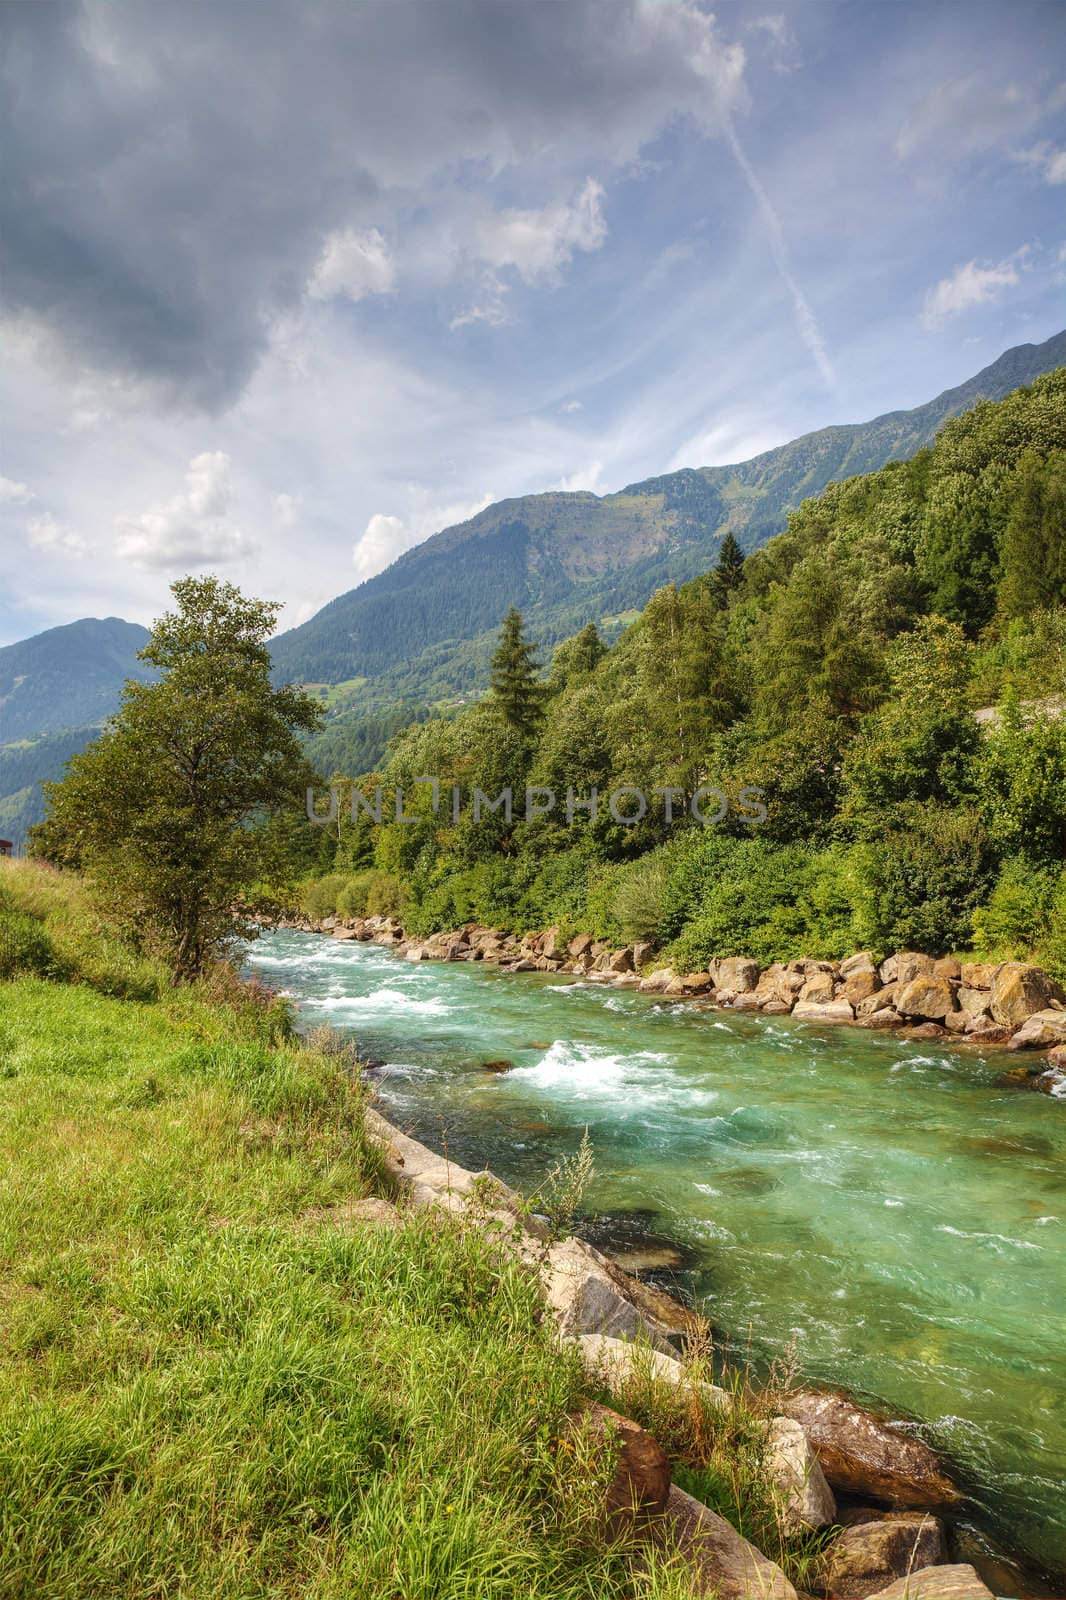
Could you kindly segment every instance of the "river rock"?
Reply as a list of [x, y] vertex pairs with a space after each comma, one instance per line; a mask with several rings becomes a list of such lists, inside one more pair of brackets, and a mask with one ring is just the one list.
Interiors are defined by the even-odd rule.
[[638, 941], [632, 947], [632, 951], [634, 966], [638, 970], [648, 962], [654, 953], [654, 945], [647, 941]]
[[925, 1021], [911, 1028], [908, 1035], [912, 1040], [919, 1041], [933, 1040], [945, 1037], [947, 1033], [946, 1028], [940, 1023], [932, 1021]]
[[872, 1596], [870, 1600], [994, 1600], [993, 1594], [981, 1580], [973, 1567], [967, 1563], [923, 1568], [899, 1579]]
[[901, 980], [895, 999], [895, 1007], [903, 1016], [913, 1016], [930, 1020], [941, 1020], [950, 1012], [956, 1009], [954, 986], [949, 980], [929, 974], [919, 974], [908, 981]]
[[1058, 1099], [1066, 1099], [1066, 1067], [1055, 1065], [1040, 1073], [1033, 1081], [1033, 1086], [1040, 1091]]
[[563, 1337], [577, 1337], [585, 1333], [605, 1333], [615, 1337], [646, 1340], [654, 1348], [668, 1354], [674, 1350], [669, 1340], [670, 1329], [653, 1313], [637, 1307], [627, 1285], [625, 1293], [619, 1282], [626, 1277], [589, 1245], [575, 1238], [568, 1238], [553, 1244], [547, 1252], [542, 1275], [544, 1297]]
[[966, 987], [971, 989], [989, 991], [992, 983], [1002, 964], [998, 963], [962, 963], [960, 967], [960, 982]]
[[404, 954], [406, 960], [412, 962], [421, 962], [426, 958], [424, 947], [420, 945], [410, 945]]
[[698, 1597], [712, 1597], [719, 1600], [797, 1600], [796, 1591], [780, 1568], [745, 1539], [724, 1519], [675, 1485], [670, 1489], [665, 1513], [659, 1524], [659, 1537], [666, 1546], [680, 1551], [689, 1569], [686, 1575], [686, 1592]]
[[828, 1592], [837, 1600], [864, 1600], [909, 1573], [944, 1562], [946, 1555], [942, 1526], [936, 1517], [919, 1514], [883, 1518], [846, 1527], [832, 1547], [827, 1583]]
[[1017, 1027], [1034, 1013], [1050, 1008], [1052, 1001], [1062, 1003], [1066, 998], [1063, 988], [1041, 968], [1026, 963], [1008, 962], [999, 967], [991, 983], [989, 1008], [994, 1021], [1004, 1025]]
[[570, 940], [567, 948], [570, 955], [575, 959], [586, 954], [590, 951], [593, 941], [590, 935], [580, 934]]
[[359, 935], [356, 930], [339, 925], [332, 927], [331, 935], [333, 939], [341, 941], [351, 941], [359, 939]]
[[684, 974], [674, 974], [667, 984], [664, 992], [671, 995], [701, 994], [706, 993], [712, 989], [712, 982], [709, 972], [691, 972]]
[[925, 1444], [839, 1394], [799, 1391], [788, 1398], [781, 1409], [802, 1424], [829, 1484], [838, 1491], [880, 1499], [897, 1506], [926, 1508], [952, 1505], [960, 1499], [959, 1492], [943, 1472], [936, 1456]]
[[670, 1488], [670, 1466], [668, 1457], [654, 1437], [632, 1420], [598, 1403], [590, 1403], [570, 1418], [565, 1431], [571, 1436], [580, 1435], [612, 1453], [614, 1457], [614, 1473], [605, 1493], [605, 1508], [609, 1530], [620, 1533], [629, 1522], [665, 1511]]
[[841, 978], [845, 979], [861, 973], [877, 975], [877, 965], [871, 951], [863, 951], [856, 953], [840, 962], [839, 971]]
[[626, 947], [609, 954], [607, 970], [616, 973], [632, 973], [634, 969], [633, 951], [631, 947]]
[[844, 998], [825, 1002], [809, 1000], [798, 1000], [791, 1015], [810, 1021], [844, 1023], [854, 1021], [854, 1012], [852, 1007]]
[[662, 967], [656, 969], [647, 976], [641, 979], [640, 987], [642, 991], [664, 993], [670, 984], [677, 976], [671, 967]]
[[995, 1047], [1006, 1044], [1011, 1036], [1011, 1028], [994, 1023], [982, 1023], [967, 1033], [967, 1043], [975, 1043], [990, 1047]]
[[755, 989], [758, 981], [759, 971], [757, 964], [749, 958], [741, 957], [729, 957], [716, 960], [711, 967], [711, 976], [715, 987], [731, 991], [736, 994], [746, 993]]
[[581, 1335], [578, 1341], [586, 1366], [603, 1380], [612, 1391], [624, 1391], [631, 1386], [644, 1384], [649, 1380], [697, 1391], [704, 1402], [723, 1410], [731, 1409], [732, 1399], [728, 1392], [710, 1382], [697, 1378], [690, 1367], [673, 1357], [645, 1345], [600, 1334]]
[[891, 1006], [871, 1012], [856, 1016], [856, 1025], [872, 1029], [890, 1029], [905, 1026], [905, 1020], [894, 1008]]
[[944, 1026], [951, 1033], [964, 1034], [974, 1025], [974, 1019], [961, 1009], [947, 1013], [944, 1019]]
[[857, 1017], [865, 1017], [879, 1011], [894, 1008], [896, 995], [899, 987], [894, 981], [883, 985], [878, 989], [856, 1004], [855, 1008]]
[[847, 976], [839, 990], [840, 997], [844, 998], [855, 1008], [878, 993], [881, 988], [880, 980], [875, 970], [860, 969]]
[[918, 952], [902, 951], [888, 957], [879, 970], [879, 975], [883, 983], [897, 982], [901, 985], [906, 985], [919, 975], [931, 975], [934, 963], [932, 957]]
[[936, 959], [933, 964], [933, 976], [946, 979], [950, 981], [961, 981], [961, 964], [956, 957], [949, 956]]
[[989, 991], [960, 984], [956, 994], [956, 1003], [959, 1008], [975, 1019], [988, 1016]]
[[774, 963], [761, 973], [754, 993], [759, 997], [760, 1004], [766, 1005], [774, 1001], [786, 1003], [789, 1009], [802, 988], [805, 981], [802, 974], [790, 971], [783, 963]]
[[801, 1424], [790, 1417], [775, 1417], [770, 1423], [765, 1467], [782, 1498], [785, 1529], [788, 1536], [795, 1536], [806, 1530], [830, 1526], [836, 1519], [835, 1500]]
[[1066, 1039], [1066, 1010], [1047, 1009], [1032, 1014], [1011, 1037], [1007, 1048], [1012, 1051], [1029, 1048], [1046, 1048], [1063, 1043]]
[[820, 1004], [832, 1003], [834, 996], [834, 980], [831, 972], [817, 971], [807, 977], [799, 993], [798, 1003], [814, 1002]]

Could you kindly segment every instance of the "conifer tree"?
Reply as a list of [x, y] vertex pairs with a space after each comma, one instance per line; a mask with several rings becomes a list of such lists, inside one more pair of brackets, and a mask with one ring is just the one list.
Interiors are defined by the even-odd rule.
[[711, 593], [716, 603], [723, 608], [727, 604], [730, 596], [739, 585], [743, 571], [745, 558], [740, 545], [730, 530], [725, 536], [720, 547], [718, 562], [711, 577]]
[[539, 664], [535, 658], [534, 647], [526, 637], [522, 614], [512, 606], [504, 618], [496, 651], [492, 659], [490, 684], [493, 698], [505, 721], [525, 739], [531, 739], [536, 732], [543, 715], [542, 687], [538, 679]]

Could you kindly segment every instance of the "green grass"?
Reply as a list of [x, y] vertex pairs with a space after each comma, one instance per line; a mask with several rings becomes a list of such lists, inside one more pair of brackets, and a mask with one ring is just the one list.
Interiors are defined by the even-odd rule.
[[[340, 1220], [341, 1202], [389, 1189], [376, 1148], [364, 1138], [364, 1097], [348, 1053], [291, 1037], [287, 1011], [267, 993], [222, 980], [182, 989], [98, 930], [77, 881], [22, 862], [0, 870], [0, 917], [35, 921], [71, 981], [26, 975], [0, 982], [0, 1600], [310, 1597], [343, 1600], [683, 1600], [689, 1592], [678, 1558], [659, 1553], [633, 1574], [631, 1544], [607, 1542], [601, 1508], [610, 1458], [566, 1424], [589, 1385], [574, 1353], [560, 1350], [544, 1321], [534, 1275], [468, 1220], [408, 1211], [397, 1229]], [[805, 1546], [772, 1545], [775, 1509], [758, 1474], [757, 1407], [742, 1390], [727, 1422], [652, 1382], [618, 1398], [676, 1456], [682, 1481], [701, 1488], [796, 1573], [809, 1569]]]

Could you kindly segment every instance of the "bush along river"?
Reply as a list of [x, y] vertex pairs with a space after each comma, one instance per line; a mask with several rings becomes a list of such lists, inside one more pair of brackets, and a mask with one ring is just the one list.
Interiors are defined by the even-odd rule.
[[[376, 1064], [383, 1114], [468, 1168], [490, 1167], [513, 1186], [532, 1192], [589, 1129], [597, 1171], [584, 1200], [586, 1236], [602, 1247], [630, 1248], [629, 1265], [670, 1265], [711, 1319], [726, 1357], [758, 1368], [793, 1356], [800, 1375], [914, 1419], [926, 1441], [941, 1450], [974, 1504], [972, 1527], [961, 1527], [959, 1560], [974, 1560], [987, 1536], [1053, 1576], [1066, 1569], [1066, 1105], [1003, 1082], [1016, 1057], [970, 1053], [866, 1031], [721, 1011], [555, 975], [511, 975], [477, 964], [404, 962], [384, 948], [284, 930], [266, 934], [248, 950], [248, 970], [296, 1001], [302, 1030], [327, 1022]], [[1006, 1571], [998, 1593], [1050, 1592]]]

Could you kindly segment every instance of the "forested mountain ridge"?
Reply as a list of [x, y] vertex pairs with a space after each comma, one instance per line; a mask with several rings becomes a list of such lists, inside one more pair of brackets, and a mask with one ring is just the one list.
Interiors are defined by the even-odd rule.
[[[473, 921], [519, 930], [556, 925], [608, 940], [654, 939], [679, 971], [701, 971], [717, 956], [748, 954], [763, 964], [803, 954], [834, 958], [857, 948], [1031, 954], [1066, 977], [1066, 721], [1055, 707], [1066, 673], [1066, 366], [995, 402], [982, 402], [944, 425], [931, 449], [828, 487], [790, 516], [787, 530], [747, 557], [727, 538], [716, 570], [681, 585], [665, 584], [610, 649], [591, 624], [555, 651], [537, 719], [529, 719], [520, 630], [510, 617], [501, 635], [489, 699], [454, 715], [421, 722], [393, 741], [380, 779], [411, 797], [420, 825], [357, 817], [305, 843], [336, 876], [312, 886], [319, 916], [331, 897], [343, 911], [393, 909], [415, 934]], [[463, 792], [553, 794], [560, 801], [550, 813], [445, 820], [418, 775], [430, 773]], [[672, 818], [658, 801], [625, 822], [603, 800], [615, 791], [661, 796], [669, 789], [682, 797]], [[700, 827], [685, 803], [712, 785], [730, 802], [714, 826]], [[601, 801], [569, 818], [562, 802], [571, 794]], [[766, 811], [755, 826], [743, 796], [756, 790]], [[973, 711], [995, 702], [1000, 714], [981, 729]], [[1019, 704], [1045, 697], [1049, 715]]]
[[80, 619], [0, 649], [0, 834], [20, 844], [28, 827], [45, 815], [40, 781], [58, 777], [66, 760], [95, 737], [104, 721], [116, 710], [125, 679], [150, 677], [151, 673], [136, 656], [149, 637], [147, 629], [116, 617]]
[[713, 565], [724, 533], [731, 531], [749, 552], [783, 529], [789, 512], [833, 481], [874, 470], [931, 444], [943, 421], [984, 399], [995, 399], [1066, 362], [1065, 331], [1043, 343], [1012, 348], [975, 376], [914, 410], [890, 412], [867, 423], [825, 428], [736, 465], [684, 470], [655, 477], [604, 496], [556, 491], [496, 502], [465, 523], [446, 528], [272, 643], [277, 676], [313, 683], [365, 679], [359, 697], [368, 709], [405, 697], [423, 701], [484, 687], [493, 634], [508, 605], [521, 608], [537, 641], [551, 645], [592, 619], [598, 623], [644, 604], [663, 583], [687, 580]]

